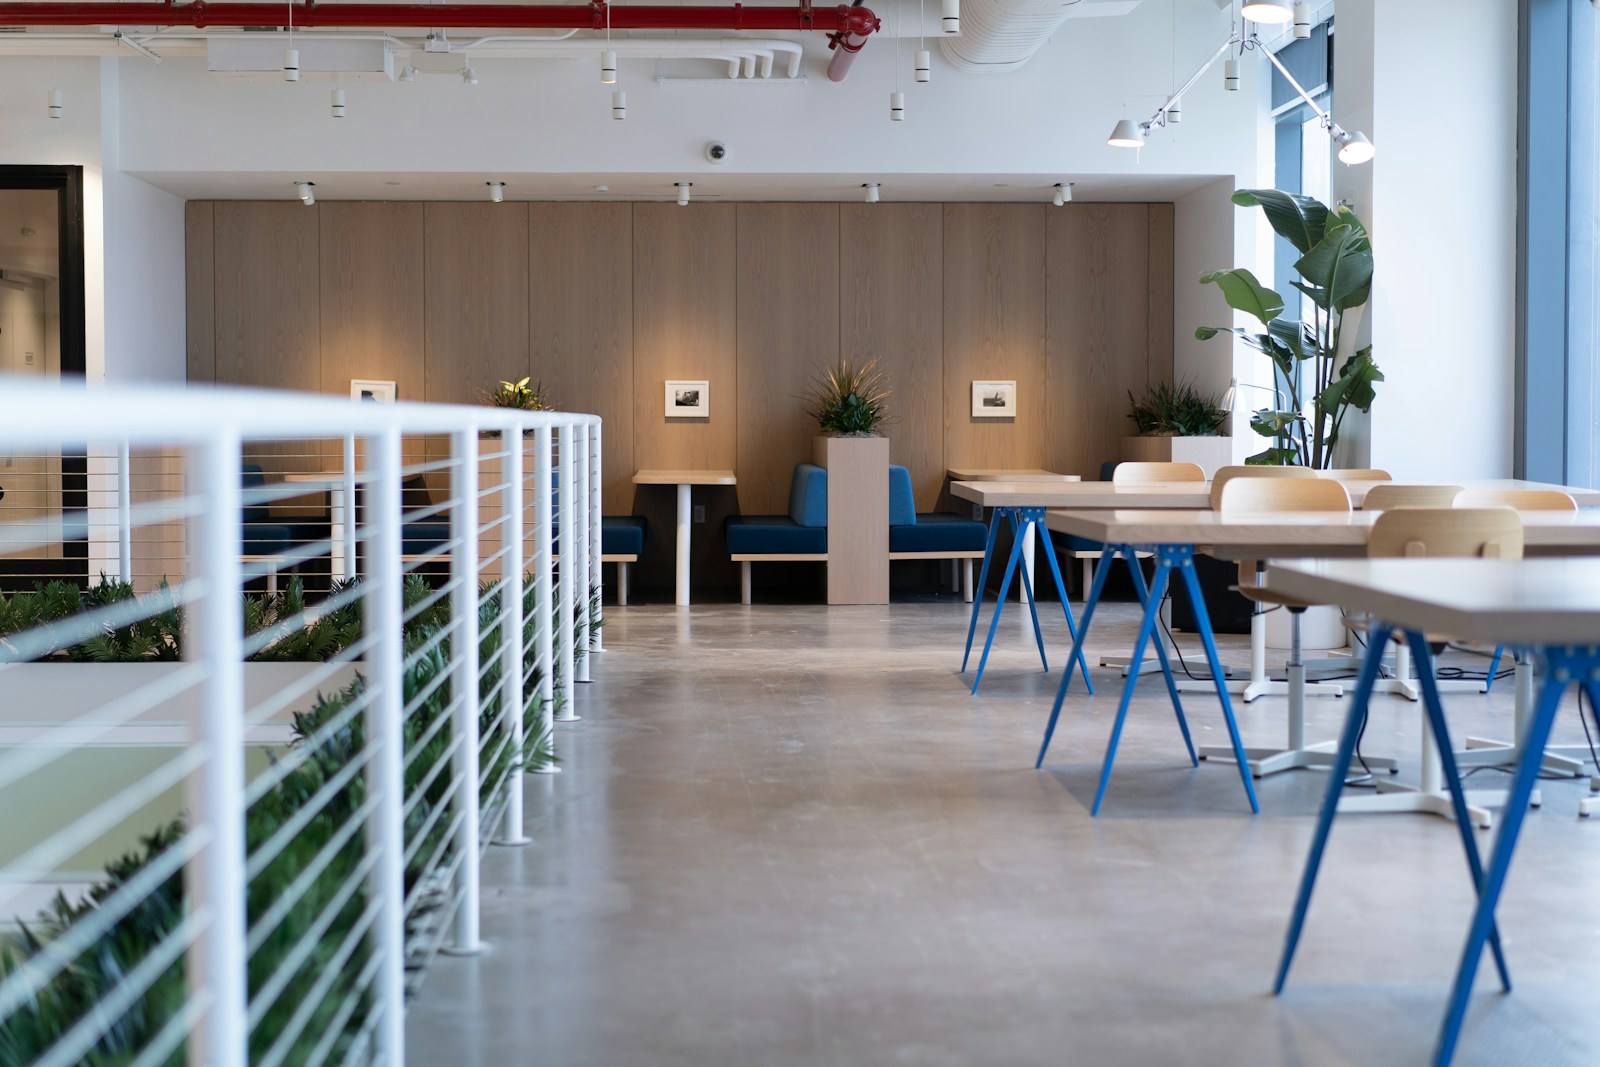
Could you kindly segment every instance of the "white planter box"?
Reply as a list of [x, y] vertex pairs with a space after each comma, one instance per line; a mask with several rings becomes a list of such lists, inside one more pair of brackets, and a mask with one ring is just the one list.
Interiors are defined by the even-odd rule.
[[[1348, 644], [1348, 633], [1342, 623], [1342, 612], [1335, 605], [1314, 605], [1302, 614], [1302, 648], [1306, 650], [1326, 650], [1342, 648]], [[1292, 645], [1291, 614], [1288, 610], [1275, 610], [1266, 616], [1266, 629], [1267, 647], [1286, 651]]]
[[1190, 462], [1200, 466], [1209, 479], [1218, 468], [1232, 464], [1233, 439], [1229, 437], [1155, 437], [1133, 436], [1121, 438], [1120, 459], [1126, 461], [1151, 462]]

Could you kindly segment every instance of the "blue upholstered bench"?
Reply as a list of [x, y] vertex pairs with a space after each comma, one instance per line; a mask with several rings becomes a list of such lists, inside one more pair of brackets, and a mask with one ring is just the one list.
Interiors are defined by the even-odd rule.
[[626, 606], [628, 598], [628, 583], [629, 565], [637, 561], [643, 550], [648, 530], [647, 520], [643, 516], [628, 515], [624, 516], [602, 516], [601, 529], [601, 561], [617, 565], [617, 602], [619, 606]]
[[796, 464], [792, 479], [788, 514], [772, 516], [730, 516], [725, 522], [725, 534], [731, 558], [741, 565], [741, 603], [751, 604], [751, 564], [756, 561], [827, 561], [827, 475], [823, 468], [807, 463]]
[[953, 513], [917, 513], [908, 468], [898, 465], [889, 465], [889, 536], [890, 560], [922, 559], [948, 559], [962, 564], [959, 585], [965, 601], [971, 601], [973, 593], [972, 561], [984, 557], [988, 533], [985, 524]]

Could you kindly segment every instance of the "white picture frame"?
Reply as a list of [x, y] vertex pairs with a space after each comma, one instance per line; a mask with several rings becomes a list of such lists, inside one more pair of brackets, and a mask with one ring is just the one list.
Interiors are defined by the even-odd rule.
[[664, 394], [665, 414], [666, 418], [708, 418], [710, 413], [709, 400], [709, 380], [666, 380]]
[[382, 403], [394, 403], [397, 399], [397, 384], [393, 381], [353, 379], [350, 385], [350, 395], [353, 400]]
[[1016, 380], [972, 380], [971, 412], [972, 418], [1015, 418], [1017, 411]]

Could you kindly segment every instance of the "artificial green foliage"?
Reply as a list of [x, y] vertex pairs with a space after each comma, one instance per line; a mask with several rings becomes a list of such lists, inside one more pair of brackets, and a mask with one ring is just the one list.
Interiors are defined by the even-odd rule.
[[878, 428], [888, 420], [887, 405], [889, 394], [886, 379], [874, 359], [860, 365], [842, 358], [838, 363], [825, 368], [819, 374], [808, 397], [811, 414], [824, 434], [831, 436], [877, 436]]
[[546, 388], [539, 381], [530, 385], [530, 377], [525, 377], [517, 382], [501, 381], [495, 391], [489, 394], [489, 403], [493, 406], [520, 410], [537, 411], [553, 410]]
[[[273, 765], [280, 780], [249, 805], [244, 833], [250, 855], [277, 850], [251, 878], [247, 892], [248, 926], [260, 940], [250, 957], [248, 980], [252, 1009], [261, 1014], [249, 1037], [251, 1062], [281, 1055], [283, 1063], [342, 1062], [351, 1050], [371, 1006], [358, 978], [372, 951], [364, 914], [370, 902], [368, 877], [363, 874], [365, 774], [353, 772], [365, 744], [365, 678], [360, 678], [294, 716], [291, 750]], [[404, 587], [406, 669], [403, 680], [403, 770], [409, 809], [404, 818], [409, 935], [437, 900], [417, 890], [427, 873], [454, 859], [448, 769], [452, 746], [449, 598], [422, 607], [431, 590], [414, 575]], [[99, 1004], [175, 930], [185, 915], [181, 871], [168, 878], [21, 1008], [0, 1020], [0, 1065], [30, 1064]], [[538, 690], [544, 672], [524, 654], [523, 744], [515, 748], [501, 712], [502, 629], [497, 620], [503, 586], [480, 589], [480, 801], [488, 813], [510, 775], [555, 761]], [[142, 840], [139, 850], [108, 866], [105, 878], [77, 905], [60, 896], [39, 920], [0, 938], [0, 980], [15, 971], [184, 837], [181, 820]], [[300, 590], [294, 586], [276, 598], [246, 598], [247, 630], [268, 637], [263, 658], [327, 658], [360, 636], [359, 601], [319, 617], [299, 633], [285, 622], [305, 608]], [[80, 1061], [86, 1067], [122, 1067], [133, 1062], [182, 1009], [187, 995], [181, 954]], [[98, 592], [82, 596], [55, 585], [0, 601], [0, 634], [17, 632], [27, 623], [133, 594], [120, 584], [103, 582]], [[524, 587], [523, 650], [534, 648], [539, 626], [531, 583]], [[315, 945], [305, 959], [286, 972], [294, 946], [310, 938]], [[187, 1054], [181, 1042], [160, 1064], [181, 1067]], [[146, 659], [131, 642], [106, 648]], [[182, 627], [167, 619], [173, 650]], [[284, 842], [274, 836], [293, 824]]]
[[[1350, 209], [1341, 205], [1332, 211], [1313, 198], [1270, 189], [1240, 190], [1231, 197], [1237, 206], [1260, 207], [1275, 231], [1301, 254], [1294, 267], [1300, 278], [1291, 284], [1312, 303], [1311, 322], [1283, 318], [1284, 298], [1243, 268], [1207, 273], [1199, 281], [1218, 286], [1229, 306], [1260, 321], [1264, 333], [1241, 328], [1199, 327], [1195, 336], [1202, 340], [1233, 333], [1272, 360], [1287, 393], [1278, 407], [1258, 410], [1250, 423], [1257, 433], [1272, 440], [1272, 446], [1246, 460], [1252, 464], [1301, 465], [1322, 469], [1330, 466], [1345, 416], [1351, 408], [1367, 413], [1375, 398], [1375, 383], [1384, 380], [1369, 347], [1352, 352], [1344, 340], [1345, 316], [1367, 303], [1375, 263], [1366, 228]], [[1310, 371], [1310, 415], [1295, 383], [1301, 363]]]
[[1229, 411], [1221, 405], [1221, 398], [1215, 394], [1204, 394], [1190, 382], [1181, 382], [1175, 385], [1162, 383], [1148, 387], [1142, 397], [1136, 397], [1130, 390], [1128, 417], [1135, 423], [1139, 436], [1222, 436]]

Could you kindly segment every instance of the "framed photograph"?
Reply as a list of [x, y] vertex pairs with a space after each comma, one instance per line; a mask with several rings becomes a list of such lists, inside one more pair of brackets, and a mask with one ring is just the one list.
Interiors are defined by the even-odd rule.
[[665, 384], [665, 415], [669, 418], [709, 418], [709, 382], [704, 380], [668, 380]]
[[397, 400], [397, 390], [396, 383], [392, 381], [364, 380], [356, 379], [351, 381], [351, 398], [364, 402], [393, 403]]
[[972, 385], [972, 418], [1014, 418], [1016, 414], [1016, 380], [973, 380]]

